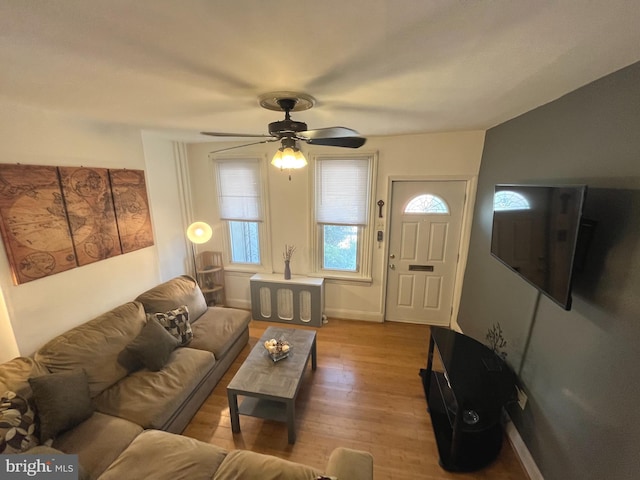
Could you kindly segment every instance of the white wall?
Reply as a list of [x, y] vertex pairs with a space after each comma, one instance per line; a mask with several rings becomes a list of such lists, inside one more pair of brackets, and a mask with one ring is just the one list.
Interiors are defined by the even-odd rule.
[[189, 252], [191, 248], [185, 234], [191, 211], [187, 179], [185, 146], [149, 132], [143, 132], [142, 136], [144, 148], [144, 153], [147, 164], [146, 175], [152, 214], [154, 221], [154, 231], [155, 241], [158, 252], [158, 266], [161, 282], [186, 273], [190, 274], [192, 262]]
[[[0, 362], [19, 354], [28, 356], [49, 339], [113, 307], [130, 300], [160, 280], [157, 239], [156, 245], [17, 286], [13, 284], [4, 246], [0, 246], [0, 289], [6, 305], [6, 316], [0, 308]], [[0, 105], [0, 163], [14, 163], [62, 166], [91, 166], [113, 168], [146, 169], [140, 130], [128, 127], [99, 124], [2, 101]], [[152, 206], [154, 226], [168, 223], [160, 220], [164, 212]], [[147, 186], [152, 190], [154, 186], [147, 175]], [[154, 171], [154, 179], [163, 175], [161, 171]], [[172, 163], [169, 174], [175, 179]]]
[[[484, 139], [484, 131], [460, 132], [371, 138], [358, 152], [377, 152], [379, 161], [375, 193], [372, 208], [379, 199], [385, 200], [383, 227], [386, 231], [387, 209], [390, 199], [390, 179], [423, 179], [464, 178], [469, 180], [470, 193], [474, 193], [476, 179], [479, 169]], [[310, 271], [310, 215], [312, 203], [309, 193], [311, 177], [309, 168], [294, 172], [289, 182], [287, 174], [269, 166], [268, 171], [268, 190], [270, 209], [271, 254], [274, 272], [283, 272], [282, 253], [285, 244], [295, 244], [297, 249], [291, 265], [293, 274], [304, 274]], [[375, 241], [373, 257], [372, 283], [326, 281], [325, 312], [334, 317], [381, 321], [384, 313], [384, 288], [386, 261], [386, 234], [385, 242], [379, 246]], [[216, 193], [212, 162], [207, 156], [210, 151], [228, 145], [219, 143], [205, 143], [188, 145], [189, 166], [195, 217], [213, 225], [214, 237], [203, 249], [222, 250], [224, 232], [217, 216]], [[226, 278], [228, 303], [234, 306], [248, 308], [250, 304], [249, 279], [251, 274], [227, 271]], [[229, 155], [256, 154], [270, 160], [275, 151], [274, 143], [230, 151]], [[314, 154], [352, 153], [345, 149], [303, 146], [303, 152], [309, 157]], [[463, 238], [465, 252], [468, 241], [468, 227]]]

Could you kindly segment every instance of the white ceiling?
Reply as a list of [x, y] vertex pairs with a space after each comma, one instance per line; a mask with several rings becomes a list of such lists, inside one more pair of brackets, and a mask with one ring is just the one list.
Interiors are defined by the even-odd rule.
[[611, 72], [640, 60], [640, 0], [111, 0], [0, 0], [0, 98], [44, 109], [64, 111], [92, 119], [166, 130], [185, 139], [195, 139], [189, 133], [203, 130], [266, 133], [268, 122], [283, 119], [280, 113], [259, 108], [258, 95], [275, 90], [302, 91], [317, 98], [315, 108], [291, 115], [313, 128], [347, 126], [369, 136], [489, 128], [547, 102]]

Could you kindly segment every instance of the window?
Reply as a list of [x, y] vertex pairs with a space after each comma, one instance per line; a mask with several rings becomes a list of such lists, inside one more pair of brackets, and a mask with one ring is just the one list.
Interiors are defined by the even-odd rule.
[[530, 210], [530, 205], [527, 199], [519, 193], [506, 190], [495, 192], [494, 199], [494, 211], [523, 210]]
[[413, 198], [407, 205], [404, 210], [404, 213], [410, 214], [414, 213], [423, 214], [449, 214], [449, 209], [444, 199], [430, 194], [424, 194]]
[[236, 221], [228, 221], [229, 229], [231, 252], [231, 261], [234, 263], [260, 264], [261, 260], [260, 258], [258, 222]]
[[256, 159], [235, 159], [233, 160], [220, 160], [216, 162], [217, 172], [218, 198], [220, 218], [226, 222], [228, 229], [229, 258], [232, 264], [260, 265], [262, 261], [261, 250], [261, 227], [263, 220], [263, 208], [260, 169], [260, 161]]
[[316, 271], [324, 275], [344, 277], [370, 277], [369, 259], [370, 241], [370, 206], [372, 195], [372, 183], [374, 176], [374, 156], [356, 156], [326, 157], [315, 158], [315, 220], [317, 235], [315, 252], [316, 264]]

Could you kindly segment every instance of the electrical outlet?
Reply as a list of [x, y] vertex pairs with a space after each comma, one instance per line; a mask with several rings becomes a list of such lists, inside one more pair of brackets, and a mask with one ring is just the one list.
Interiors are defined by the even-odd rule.
[[527, 396], [524, 391], [517, 387], [516, 387], [518, 399], [518, 403], [521, 409], [524, 410], [527, 402]]

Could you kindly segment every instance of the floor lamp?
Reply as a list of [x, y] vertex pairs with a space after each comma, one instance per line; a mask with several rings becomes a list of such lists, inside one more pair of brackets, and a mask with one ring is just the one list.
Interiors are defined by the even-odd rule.
[[205, 243], [211, 239], [212, 235], [212, 229], [206, 222], [193, 222], [187, 229], [187, 236], [191, 243], [194, 269], [194, 278], [199, 285], [198, 278], [196, 256], [196, 250], [195, 245]]

